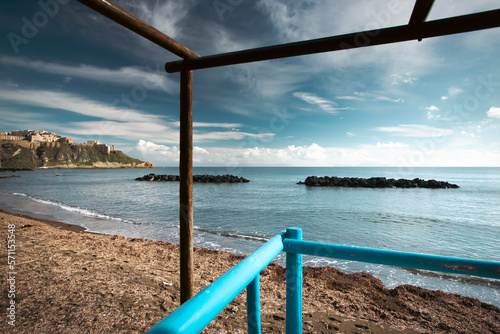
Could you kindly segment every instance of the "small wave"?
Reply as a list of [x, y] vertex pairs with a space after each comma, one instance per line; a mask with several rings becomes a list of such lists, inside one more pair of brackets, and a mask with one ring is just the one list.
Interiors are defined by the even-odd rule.
[[449, 273], [440, 272], [436, 272], [418, 269], [408, 268], [402, 268], [405, 270], [415, 275], [419, 275], [424, 276], [437, 278], [452, 281], [460, 282], [460, 283], [477, 285], [482, 286], [487, 286], [496, 289], [500, 289], [500, 281], [493, 279], [475, 276], [471, 276]]
[[245, 240], [254, 241], [264, 243], [270, 240], [270, 239], [257, 236], [243, 235], [234, 233], [226, 232], [218, 232], [205, 229], [196, 227], [194, 227], [194, 230], [201, 232], [207, 233], [224, 237], [226, 237]]
[[105, 220], [109, 220], [121, 222], [129, 224], [138, 225], [143, 225], [143, 223], [137, 222], [115, 217], [113, 217], [103, 214], [90, 210], [78, 207], [74, 207], [70, 206], [60, 203], [48, 200], [41, 199], [22, 193], [12, 193], [13, 195], [26, 197], [36, 202], [41, 203], [47, 205], [55, 206], [59, 208], [67, 211], [76, 213], [84, 216], [91, 217], [96, 219]]

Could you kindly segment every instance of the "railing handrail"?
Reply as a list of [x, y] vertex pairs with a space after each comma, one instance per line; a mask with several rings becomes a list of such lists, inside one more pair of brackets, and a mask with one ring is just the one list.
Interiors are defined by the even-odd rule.
[[309, 255], [339, 259], [409, 268], [458, 274], [500, 279], [500, 262], [434, 255], [378, 249], [353, 246], [294, 240], [285, 238], [283, 241], [284, 245], [284, 251]]
[[183, 304], [168, 316], [158, 323], [147, 332], [148, 334], [165, 333], [199, 333], [263, 270], [283, 249], [283, 241], [285, 230], [274, 237], [256, 251], [247, 257], [214, 282]]
[[299, 228], [290, 228], [274, 237], [256, 251], [247, 257], [214, 282], [200, 292], [150, 329], [146, 334], [169, 333], [200, 333], [247, 285], [248, 330], [252, 333], [260, 333], [259, 274], [281, 251], [287, 252], [286, 283], [287, 287], [286, 302], [286, 333], [302, 333], [302, 254], [387, 265], [493, 278], [500, 279], [500, 262], [394, 251], [352, 246], [305, 241], [301, 240], [303, 231]]

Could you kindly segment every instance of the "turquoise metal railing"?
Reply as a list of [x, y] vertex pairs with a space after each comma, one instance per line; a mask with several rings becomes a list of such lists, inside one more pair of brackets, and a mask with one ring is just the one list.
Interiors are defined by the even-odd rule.
[[218, 279], [182, 305], [168, 316], [153, 327], [146, 333], [200, 333], [245, 287], [250, 286], [247, 290], [247, 311], [249, 332], [254, 333], [260, 333], [260, 312], [259, 279], [260, 273], [283, 249], [283, 240], [285, 233], [284, 231], [273, 238]]
[[286, 251], [286, 333], [302, 333], [302, 254], [403, 267], [500, 279], [500, 262], [488, 261], [393, 251], [306, 241], [302, 241], [302, 230], [298, 228], [290, 228], [277, 235], [214, 282], [185, 303], [149, 330], [147, 334], [168, 333], [200, 333], [246, 286], [247, 290], [247, 320], [249, 333], [261, 333], [259, 280], [260, 272], [282, 251]]

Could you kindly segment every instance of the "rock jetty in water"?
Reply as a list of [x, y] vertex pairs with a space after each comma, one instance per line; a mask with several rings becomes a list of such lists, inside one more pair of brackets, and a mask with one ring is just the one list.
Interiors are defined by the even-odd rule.
[[348, 187], [371, 188], [428, 188], [435, 189], [458, 188], [460, 187], [455, 184], [451, 184], [447, 182], [432, 180], [434, 179], [426, 180], [416, 178], [412, 180], [404, 179], [388, 179], [384, 177], [361, 178], [351, 177], [342, 177], [342, 178], [334, 176], [330, 177], [326, 176], [322, 177], [312, 176], [308, 176], [304, 182], [299, 182], [296, 184], [305, 184], [306, 186], [317, 187]]
[[34, 171], [33, 169], [29, 168], [17, 168], [13, 167], [15, 168], [0, 168], [0, 172], [9, 172], [26, 171]]
[[[242, 177], [235, 176], [231, 175], [208, 175], [193, 175], [193, 181], [203, 183], [246, 183], [251, 181]], [[144, 176], [136, 178], [135, 180], [140, 181], [179, 181], [180, 179], [179, 175], [166, 175], [148, 174]]]

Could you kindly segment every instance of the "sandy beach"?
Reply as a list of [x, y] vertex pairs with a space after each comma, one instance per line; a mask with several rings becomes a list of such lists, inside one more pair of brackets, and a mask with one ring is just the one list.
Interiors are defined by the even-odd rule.
[[[87, 233], [81, 227], [36, 219], [0, 212], [1, 232], [1, 253], [0, 270], [2, 277], [2, 328], [5, 333], [142, 333], [179, 306], [178, 246], [160, 241]], [[385, 289], [379, 280], [366, 273], [344, 274], [332, 267], [304, 268], [304, 333], [500, 333], [500, 309], [472, 298], [405, 285], [392, 289]], [[283, 333], [285, 328], [285, 269], [272, 262], [261, 274], [262, 329], [266, 333]], [[200, 291], [244, 258], [230, 253], [200, 248], [195, 250], [195, 270], [196, 291]], [[242, 293], [208, 326], [204, 333], [246, 333], [246, 294]], [[9, 267], [8, 245], [15, 244], [15, 251], [10, 253], [16, 260]], [[11, 301], [15, 302], [15, 321], [12, 317]], [[9, 242], [14, 234], [16, 243]]]

